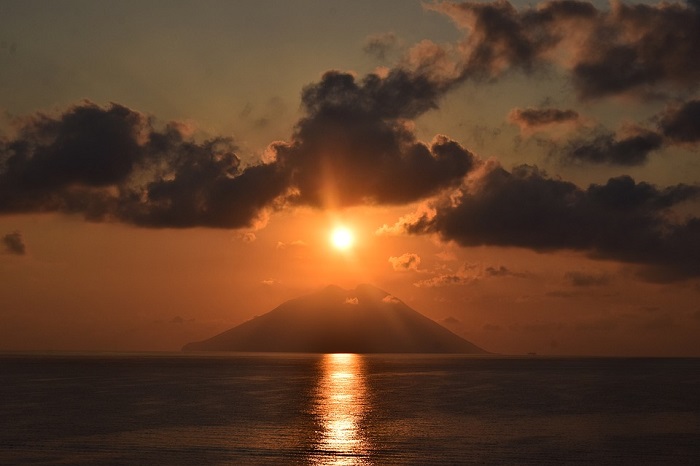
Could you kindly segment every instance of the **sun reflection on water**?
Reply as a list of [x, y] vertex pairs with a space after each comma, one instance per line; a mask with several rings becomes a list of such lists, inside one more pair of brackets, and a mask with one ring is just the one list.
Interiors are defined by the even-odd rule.
[[364, 367], [362, 357], [355, 354], [325, 354], [321, 362], [322, 372], [317, 389], [314, 412], [320, 427], [318, 442], [312, 464], [353, 465], [363, 465], [370, 464], [367, 459], [368, 453], [368, 445], [362, 431], [362, 422], [367, 406]]

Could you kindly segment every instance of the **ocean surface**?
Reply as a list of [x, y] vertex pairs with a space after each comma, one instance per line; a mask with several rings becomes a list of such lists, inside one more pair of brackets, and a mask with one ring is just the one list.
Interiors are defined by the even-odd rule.
[[439, 464], [598, 464], [661, 465], [700, 464], [700, 359], [524, 358], [404, 355], [174, 354], [0, 354], [0, 464], [181, 465], [248, 464], [424, 465]]

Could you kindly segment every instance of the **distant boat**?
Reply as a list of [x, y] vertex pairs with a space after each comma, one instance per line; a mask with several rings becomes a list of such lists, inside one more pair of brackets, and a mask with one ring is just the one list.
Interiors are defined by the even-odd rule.
[[206, 340], [187, 344], [183, 347], [183, 351], [289, 352], [314, 353], [439, 353], [484, 354], [488, 352], [455, 334], [443, 326], [412, 309], [396, 297], [371, 285], [364, 284], [351, 291], [332, 285], [314, 293], [287, 301], [271, 311]]

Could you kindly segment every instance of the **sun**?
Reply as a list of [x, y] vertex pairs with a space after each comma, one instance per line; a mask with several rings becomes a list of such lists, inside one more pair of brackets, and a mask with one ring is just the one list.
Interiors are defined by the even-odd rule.
[[331, 232], [330, 239], [331, 243], [336, 249], [343, 250], [349, 250], [353, 246], [354, 242], [354, 236], [351, 230], [345, 227], [337, 227]]

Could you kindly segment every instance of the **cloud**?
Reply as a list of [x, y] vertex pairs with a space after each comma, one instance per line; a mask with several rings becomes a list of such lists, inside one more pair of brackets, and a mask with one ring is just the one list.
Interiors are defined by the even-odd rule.
[[296, 240], [288, 243], [286, 243], [279, 241], [276, 246], [277, 249], [300, 248], [306, 248], [308, 245], [304, 241], [300, 240]]
[[700, 141], [700, 101], [693, 100], [670, 106], [650, 119], [656, 123], [656, 127], [651, 129], [633, 125], [626, 125], [617, 134], [600, 127], [596, 128], [584, 135], [574, 138], [564, 145], [553, 145], [553, 153], [568, 163], [604, 164], [622, 166], [637, 166], [647, 163], [650, 154], [666, 147], [676, 145], [693, 145]]
[[412, 285], [421, 288], [436, 288], [445, 286], [460, 285], [468, 285], [473, 283], [480, 279], [482, 275], [478, 269], [478, 265], [474, 264], [463, 264], [456, 272], [449, 269], [444, 270], [430, 278], [416, 282]]
[[414, 283], [415, 287], [440, 287], [454, 285], [461, 285], [470, 284], [488, 278], [495, 278], [511, 276], [516, 277], [523, 277], [523, 274], [515, 273], [504, 266], [485, 266], [482, 264], [470, 264], [464, 263], [456, 272], [449, 270], [437, 274], [430, 278]]
[[668, 108], [658, 118], [660, 119], [659, 126], [665, 137], [674, 142], [679, 143], [695, 143], [700, 142], [700, 100], [691, 100], [680, 105]]
[[454, 273], [448, 273], [440, 274], [428, 279], [418, 281], [414, 283], [414, 286], [421, 288], [426, 287], [426, 288], [441, 287], [455, 285], [461, 285], [473, 283], [476, 279], [474, 276], [465, 275], [460, 272]]
[[457, 186], [465, 174], [470, 171], [476, 162], [475, 157], [456, 142], [444, 136], [436, 136], [430, 145], [418, 141], [412, 127], [405, 119], [415, 117], [436, 106], [436, 100], [441, 94], [440, 89], [428, 79], [393, 69], [385, 79], [371, 73], [358, 82], [352, 74], [328, 71], [318, 83], [306, 87], [302, 94], [302, 102], [306, 115], [298, 122], [292, 139], [289, 143], [274, 145], [270, 150], [275, 153], [276, 164], [290, 175], [290, 182], [297, 194], [289, 199], [295, 203], [321, 207], [336, 207], [363, 204], [400, 204], [424, 198], [449, 187]]
[[589, 287], [606, 285], [610, 282], [610, 278], [607, 274], [601, 273], [590, 273], [578, 271], [570, 271], [565, 273], [564, 278], [565, 280], [575, 287]]
[[648, 95], [658, 93], [653, 89], [661, 87], [679, 90], [695, 89], [700, 77], [700, 64], [695, 58], [695, 52], [700, 46], [700, 12], [692, 5], [661, 3], [657, 5], [628, 5], [621, 2], [613, 2], [609, 11], [599, 10], [590, 3], [572, 0], [555, 0], [518, 10], [509, 2], [502, 0], [491, 3], [467, 2], [462, 3], [446, 2], [428, 5], [427, 8], [446, 14], [467, 33], [460, 44], [458, 63], [460, 70], [457, 79], [478, 78], [492, 79], [514, 69], [528, 72], [556, 63], [567, 72], [580, 97], [586, 99], [626, 93]]
[[270, 145], [267, 162], [243, 166], [236, 154], [237, 147], [231, 138], [218, 137], [198, 142], [188, 126], [172, 122], [159, 129], [152, 118], [116, 103], [103, 108], [87, 101], [58, 115], [38, 114], [18, 120], [17, 136], [0, 141], [0, 213], [52, 212], [81, 213], [91, 221], [118, 221], [146, 227], [193, 227], [238, 228], [253, 227], [265, 221], [269, 213], [289, 203], [324, 207], [366, 204], [399, 204], [417, 200], [457, 185], [477, 161], [471, 153], [445, 136], [437, 136], [430, 145], [419, 142], [406, 119], [432, 108], [440, 92], [427, 80], [396, 71], [384, 78], [371, 74], [358, 83], [350, 73], [328, 72], [321, 81], [305, 88], [302, 97], [305, 115], [299, 122], [291, 140]]
[[489, 266], [484, 269], [484, 275], [490, 277], [494, 277], [517, 276], [522, 276], [522, 274], [515, 273], [510, 270], [504, 266], [495, 267]]
[[[458, 193], [443, 197], [431, 203], [434, 214], [414, 217], [394, 227], [415, 234], [437, 233], [444, 241], [454, 241], [463, 246], [493, 245], [522, 247], [539, 251], [549, 251], [566, 249], [581, 251], [595, 259], [609, 259], [644, 266], [644, 278], [654, 281], [667, 281], [700, 276], [700, 217], [683, 218], [673, 215], [673, 207], [700, 197], [700, 186], [683, 184], [662, 188], [624, 176], [612, 178], [605, 184], [592, 184], [586, 190], [564, 180], [551, 178], [534, 166], [519, 166], [509, 172], [493, 162], [480, 177], [471, 180], [460, 188]], [[462, 278], [457, 276], [447, 281], [458, 281]]]
[[513, 108], [508, 116], [508, 121], [518, 126], [522, 132], [531, 132], [536, 130], [559, 125], [576, 125], [581, 121], [578, 112], [570, 109], [565, 110], [553, 108]]
[[238, 236], [239, 239], [244, 242], [249, 243], [256, 241], [257, 237], [254, 232], [246, 232], [244, 233], [240, 233]]
[[[93, 221], [114, 221], [154, 228], [212, 227], [217, 228], [249, 228], [263, 224], [273, 211], [297, 204], [329, 209], [364, 204], [398, 205], [423, 200], [459, 187], [465, 177], [483, 164], [475, 155], [447, 136], [437, 135], [429, 144], [418, 139], [412, 120], [437, 107], [446, 93], [465, 80], [495, 79], [510, 70], [532, 71], [558, 63], [569, 75], [583, 98], [647, 91], [650, 85], [684, 90], [699, 83], [700, 65], [693, 52], [700, 48], [699, 12], [694, 6], [677, 4], [627, 6], [616, 2], [610, 11], [599, 10], [589, 3], [567, 0], [551, 1], [520, 10], [503, 0], [492, 3], [440, 3], [426, 6], [449, 16], [466, 33], [460, 43], [441, 45], [425, 40], [413, 46], [393, 68], [359, 77], [342, 71], [330, 71], [301, 91], [301, 116], [288, 140], [270, 144], [261, 162], [245, 165], [239, 161], [236, 142], [227, 136], [198, 140], [189, 125], [173, 122], [159, 125], [154, 118], [116, 103], [103, 107], [86, 101], [57, 115], [39, 113], [17, 120], [16, 136], [0, 140], [0, 214], [35, 212], [78, 213]], [[697, 102], [693, 101], [659, 115], [659, 131], [639, 129], [629, 134], [598, 133], [592, 140], [573, 141], [568, 148], [568, 161], [629, 166], [643, 164], [650, 153], [668, 142], [696, 142]], [[513, 122], [527, 128], [577, 121], [573, 110], [522, 109], [512, 115]], [[381, 48], [394, 42], [391, 34], [372, 37], [368, 42]]]
[[345, 299], [344, 304], [353, 305], [358, 305], [359, 303], [359, 301], [357, 297], [349, 297]]
[[16, 231], [15, 232], [9, 233], [3, 236], [2, 241], [6, 252], [11, 254], [20, 255], [26, 255], [26, 246], [20, 232]]
[[427, 8], [441, 12], [449, 16], [460, 27], [467, 31], [460, 48], [461, 77], [491, 78], [497, 76], [512, 67], [531, 69], [545, 45], [530, 36], [529, 29], [523, 23], [517, 10], [509, 3], [505, 1], [490, 3], [467, 2], [458, 4], [450, 2], [428, 5]]
[[370, 55], [382, 61], [401, 43], [395, 33], [391, 32], [387, 32], [385, 33], [374, 34], [367, 37], [363, 45], [363, 51], [369, 55]]
[[434, 210], [426, 205], [425, 203], [421, 203], [415, 212], [412, 212], [400, 218], [398, 222], [394, 225], [384, 224], [375, 231], [375, 235], [380, 236], [398, 236], [404, 234], [403, 224], [412, 223], [420, 219], [425, 216], [430, 216], [434, 215]]
[[663, 85], [683, 89], [696, 87], [700, 73], [700, 63], [691, 57], [700, 45], [700, 15], [696, 9], [688, 5], [663, 3], [656, 5], [628, 5], [621, 2], [614, 2], [610, 12], [600, 15], [580, 53], [581, 57], [573, 68], [574, 81], [583, 97], [596, 97], [630, 91], [647, 92], [653, 86]]
[[647, 162], [650, 153], [661, 148], [664, 140], [658, 133], [640, 128], [635, 128], [632, 133], [621, 137], [609, 132], [605, 132], [590, 139], [582, 139], [571, 141], [562, 151], [563, 159], [571, 162], [577, 162], [625, 166], [632, 166], [641, 165]]
[[282, 176], [274, 166], [259, 165], [242, 168], [235, 152], [236, 146], [230, 138], [213, 138], [200, 143], [191, 138], [191, 129], [179, 123], [169, 123], [162, 129], [156, 129], [151, 118], [118, 104], [112, 104], [104, 108], [85, 101], [56, 116], [38, 114], [18, 120], [17, 137], [0, 142], [0, 213], [49, 212], [83, 213], [86, 218], [95, 221], [111, 220], [151, 227], [184, 227], [201, 226], [235, 228], [254, 225], [264, 212], [287, 187]]
[[399, 272], [414, 271], [418, 271], [420, 264], [421, 260], [419, 255], [414, 253], [405, 253], [400, 256], [396, 257], [389, 257], [388, 261], [392, 264], [393, 270]]

